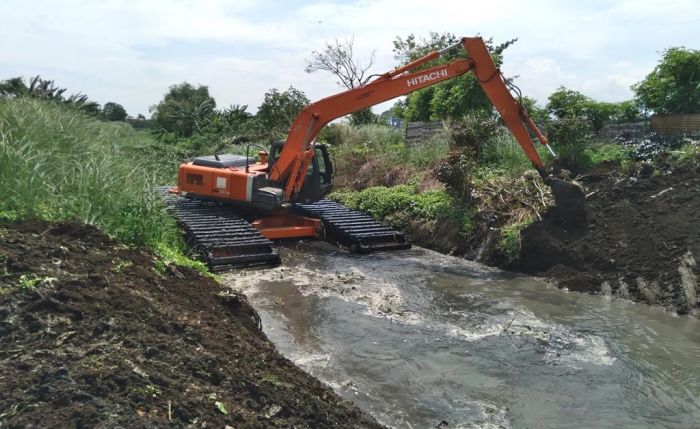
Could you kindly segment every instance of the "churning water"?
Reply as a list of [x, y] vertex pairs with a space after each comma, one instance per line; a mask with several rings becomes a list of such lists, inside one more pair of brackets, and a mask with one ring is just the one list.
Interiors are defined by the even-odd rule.
[[245, 293], [262, 317], [264, 331], [284, 355], [392, 428], [431, 428], [447, 421], [447, 428], [700, 428], [700, 320], [672, 315], [661, 310], [606, 297], [572, 293], [552, 288], [537, 279], [515, 276], [471, 262], [421, 249], [363, 256], [344, 253], [325, 243], [311, 243], [284, 250], [284, 266], [274, 269], [231, 273], [224, 279], [227, 284]]

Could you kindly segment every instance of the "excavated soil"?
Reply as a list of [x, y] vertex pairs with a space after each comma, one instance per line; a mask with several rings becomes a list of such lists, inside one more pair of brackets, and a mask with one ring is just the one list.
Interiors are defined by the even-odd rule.
[[156, 258], [148, 251], [126, 248], [92, 227], [73, 223], [26, 223], [0, 225], [0, 427], [194, 427], [198, 428], [337, 427], [380, 427], [373, 419], [282, 357], [259, 329], [259, 317], [242, 296], [224, 288], [212, 280], [186, 268], [154, 264]]
[[522, 232], [522, 238], [519, 270], [553, 279], [559, 286], [578, 291], [611, 294], [655, 305], [661, 305], [681, 313], [698, 313], [696, 261], [700, 254], [700, 171], [693, 169], [660, 176], [622, 178], [609, 171], [604, 174], [589, 174], [585, 187], [588, 197], [586, 201], [588, 224], [566, 225], [561, 222], [555, 210], [548, 213], [543, 220], [532, 224]]

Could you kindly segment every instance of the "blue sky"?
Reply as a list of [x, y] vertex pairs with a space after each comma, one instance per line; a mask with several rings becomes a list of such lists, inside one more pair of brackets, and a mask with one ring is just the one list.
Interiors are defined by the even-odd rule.
[[131, 114], [148, 113], [148, 107], [159, 102], [169, 85], [183, 81], [208, 85], [219, 106], [244, 103], [254, 113], [269, 88], [285, 89], [292, 84], [314, 100], [339, 92], [333, 77], [322, 72], [304, 73], [305, 62], [313, 49], [321, 48], [326, 41], [354, 37], [356, 54], [364, 60], [376, 49], [374, 72], [381, 73], [395, 67], [391, 42], [398, 36], [426, 36], [430, 31], [450, 32], [460, 36], [482, 35], [498, 42], [518, 37], [519, 41], [506, 51], [502, 69], [507, 76], [519, 76], [516, 81], [524, 93], [544, 103], [548, 95], [562, 84], [600, 100], [617, 101], [631, 98], [630, 86], [652, 70], [662, 50], [673, 45], [700, 49], [700, 0], [556, 1], [491, 0], [487, 2], [461, 1], [364, 0], [352, 1], [182, 0], [96, 1], [4, 0], [0, 5], [0, 79], [40, 74], [72, 92], [83, 92], [98, 102], [117, 101]]

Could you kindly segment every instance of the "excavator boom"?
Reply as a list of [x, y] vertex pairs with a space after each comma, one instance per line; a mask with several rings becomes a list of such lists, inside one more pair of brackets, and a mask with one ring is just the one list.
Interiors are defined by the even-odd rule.
[[[520, 103], [512, 96], [502, 75], [494, 63], [481, 37], [464, 38], [458, 43], [439, 51], [434, 51], [419, 59], [385, 74], [370, 82], [358, 87], [333, 96], [322, 99], [305, 107], [292, 124], [284, 147], [270, 171], [270, 180], [284, 185], [284, 201], [292, 201], [303, 185], [313, 152], [312, 147], [316, 137], [323, 127], [335, 119], [354, 112], [473, 71], [478, 81], [491, 102], [534, 166], [545, 177], [544, 167], [529, 132], [533, 133], [541, 143], [549, 147], [547, 139], [539, 130]], [[416, 68], [443, 55], [451, 50], [461, 48], [467, 51], [467, 59], [454, 59], [446, 64], [414, 72]]]

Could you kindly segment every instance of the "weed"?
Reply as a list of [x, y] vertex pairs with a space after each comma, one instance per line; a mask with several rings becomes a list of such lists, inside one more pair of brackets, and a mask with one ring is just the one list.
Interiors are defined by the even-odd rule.
[[114, 268], [113, 266], [113, 271], [116, 273], [120, 273], [124, 271], [124, 270], [133, 266], [133, 262], [131, 261], [119, 260], [121, 261], [116, 262]]
[[279, 380], [275, 375], [271, 374], [264, 374], [260, 379], [260, 383], [266, 383], [270, 384], [274, 386], [277, 386], [281, 384]]
[[225, 415], [229, 414], [228, 413], [228, 411], [225, 406], [223, 402], [217, 401], [214, 404], [218, 411]]
[[603, 143], [587, 147], [584, 151], [585, 156], [587, 159], [588, 166], [594, 166], [606, 162], [610, 162], [622, 166], [630, 157], [630, 149], [615, 143]]
[[151, 384], [149, 384], [144, 387], [144, 393], [148, 396], [155, 398], [160, 397], [162, 394], [161, 390], [159, 389], [155, 386]]
[[529, 225], [533, 220], [525, 220], [518, 222], [512, 223], [505, 226], [501, 229], [501, 234], [500, 247], [506, 257], [508, 262], [510, 263], [516, 260], [519, 256], [521, 245], [521, 231]]
[[177, 265], [193, 268], [204, 275], [215, 280], [220, 279], [216, 275], [212, 274], [208, 269], [205, 263], [187, 257], [178, 249], [167, 245], [163, 243], [159, 243], [154, 246], [157, 254], [160, 255], [164, 262], [167, 264], [173, 263]]
[[154, 259], [153, 267], [156, 273], [158, 274], [162, 277], [164, 277], [167, 272], [168, 263], [164, 261], [161, 259], [156, 259], [155, 261]]
[[50, 284], [57, 280], [53, 277], [46, 277], [38, 276], [35, 274], [31, 273], [29, 274], [22, 274], [18, 280], [16, 287], [18, 289], [24, 291], [35, 289], [38, 285], [46, 283]]
[[700, 142], [693, 142], [685, 143], [680, 149], [675, 151], [671, 151], [671, 155], [676, 163], [680, 165], [692, 165], [700, 163]]

